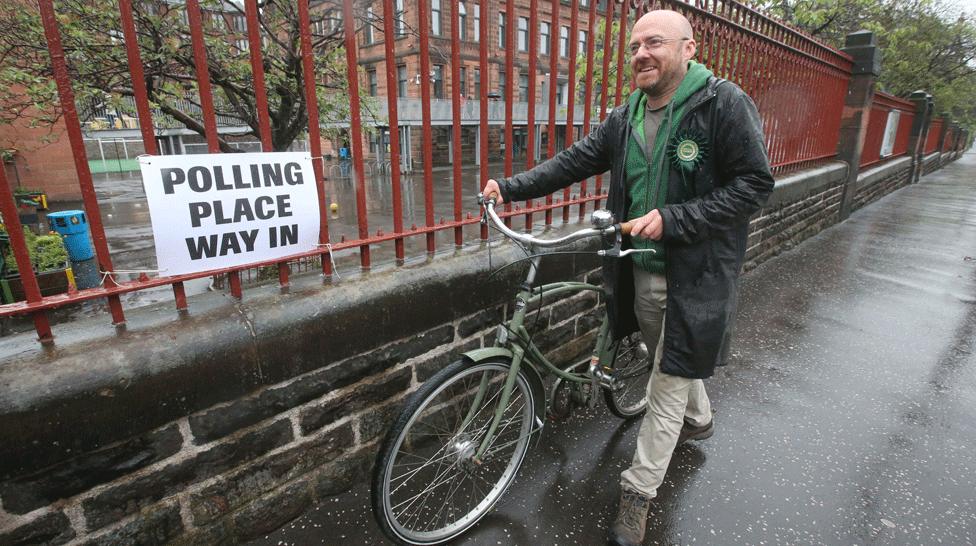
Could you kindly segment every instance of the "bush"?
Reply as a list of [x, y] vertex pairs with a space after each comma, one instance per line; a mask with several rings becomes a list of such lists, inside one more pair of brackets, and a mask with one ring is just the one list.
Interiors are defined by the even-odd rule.
[[[60, 235], [52, 234], [39, 236], [24, 227], [25, 240], [33, 267], [40, 272], [64, 268], [68, 260], [68, 255]], [[19, 273], [18, 266], [14, 257], [12, 245], [8, 245], [4, 253], [4, 261], [9, 273]]]

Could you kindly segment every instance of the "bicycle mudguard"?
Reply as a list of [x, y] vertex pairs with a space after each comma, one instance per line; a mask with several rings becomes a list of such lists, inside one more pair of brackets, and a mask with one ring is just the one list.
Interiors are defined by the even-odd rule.
[[[541, 377], [535, 366], [529, 364], [525, 358], [523, 358], [520, 370], [524, 371], [529, 383], [535, 394], [535, 412], [540, 424], [544, 422], [543, 418], [546, 414], [546, 410], [548, 402], [546, 398], [547, 394]], [[487, 347], [469, 351], [462, 354], [463, 359], [473, 363], [480, 362], [495, 358], [511, 361], [515, 358], [512, 351], [503, 347]]]
[[503, 347], [487, 347], [472, 350], [464, 353], [462, 357], [473, 362], [480, 362], [495, 357], [505, 358], [511, 361], [514, 357], [512, 351]]

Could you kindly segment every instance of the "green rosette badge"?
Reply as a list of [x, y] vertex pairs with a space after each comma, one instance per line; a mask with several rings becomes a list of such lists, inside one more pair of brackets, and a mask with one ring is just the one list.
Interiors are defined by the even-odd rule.
[[690, 173], [697, 169], [707, 158], [709, 147], [706, 138], [698, 133], [690, 132], [688, 133], [680, 133], [674, 136], [668, 146], [668, 154], [674, 167], [686, 173]]

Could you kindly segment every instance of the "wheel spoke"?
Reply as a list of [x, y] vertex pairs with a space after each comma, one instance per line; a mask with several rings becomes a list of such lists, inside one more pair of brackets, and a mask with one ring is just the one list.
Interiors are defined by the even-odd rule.
[[[382, 477], [382, 506], [374, 503], [374, 508], [386, 524], [380, 527], [400, 541], [423, 543], [436, 543], [452, 538], [472, 525], [484, 515], [511, 483], [528, 447], [528, 442], [523, 441], [531, 432], [533, 410], [532, 393], [523, 372], [519, 371], [511, 397], [503, 407], [499, 403], [511, 370], [505, 362], [486, 362], [457, 367], [456, 375], [449, 374], [434, 385], [425, 385], [404, 404], [413, 417], [396, 420], [404, 424], [385, 454], [380, 459], [385, 466], [377, 468], [377, 476]], [[483, 442], [496, 416], [500, 416], [495, 430], [487, 442], [485, 461], [477, 465], [473, 457]], [[473, 404], [481, 393], [478, 405]]]

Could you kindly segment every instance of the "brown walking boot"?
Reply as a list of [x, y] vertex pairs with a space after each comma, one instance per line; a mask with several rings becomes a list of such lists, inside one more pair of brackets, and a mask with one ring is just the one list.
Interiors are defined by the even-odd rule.
[[678, 437], [677, 446], [679, 446], [690, 440], [703, 440], [711, 437], [714, 432], [714, 419], [705, 425], [697, 427], [686, 421], [684, 423]]
[[642, 543], [646, 528], [646, 521], [651, 499], [634, 491], [627, 489], [622, 489], [618, 515], [609, 532], [608, 543], [612, 546], [638, 546]]

